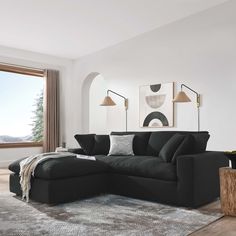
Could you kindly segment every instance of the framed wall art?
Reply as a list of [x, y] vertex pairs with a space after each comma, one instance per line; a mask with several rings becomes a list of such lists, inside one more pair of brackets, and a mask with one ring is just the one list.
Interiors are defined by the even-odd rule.
[[173, 100], [174, 82], [171, 83], [156, 84], [150, 85], [140, 86], [139, 102], [140, 120], [140, 127], [152, 127], [156, 128], [165, 127], [174, 127], [174, 118], [173, 120], [174, 114]]

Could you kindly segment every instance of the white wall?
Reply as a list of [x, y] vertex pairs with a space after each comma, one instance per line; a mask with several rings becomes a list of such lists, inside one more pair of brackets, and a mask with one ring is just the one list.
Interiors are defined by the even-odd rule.
[[[76, 132], [88, 132], [87, 127], [88, 119], [83, 119], [82, 100], [82, 93], [77, 91], [81, 91], [83, 80], [92, 72], [98, 72], [105, 77], [109, 88], [121, 93], [129, 98], [128, 125], [128, 130], [145, 130], [139, 127], [139, 86], [142, 85], [156, 83], [162, 83], [174, 81], [178, 90], [181, 83], [185, 83], [199, 92], [202, 96], [201, 117], [201, 130], [208, 130], [211, 135], [208, 148], [216, 150], [235, 149], [236, 143], [235, 135], [236, 133], [236, 110], [234, 105], [236, 98], [236, 16], [235, 12], [236, 6], [236, 1], [231, 1], [224, 4], [178, 21], [114, 46], [93, 54], [81, 58], [76, 61], [74, 72], [73, 90], [75, 95], [76, 103], [80, 102], [80, 109], [73, 111], [73, 118], [78, 121], [72, 124], [72, 128], [73, 132], [70, 137]], [[168, 128], [168, 130], [174, 129], [181, 130], [197, 130], [197, 111], [194, 103], [188, 104], [178, 104], [175, 108], [176, 123], [174, 128]], [[118, 107], [108, 110], [107, 131], [116, 130], [125, 130], [123, 101], [117, 98]], [[71, 139], [67, 142], [72, 146], [77, 144]]]
[[11, 163], [16, 160], [22, 158], [32, 155], [40, 153], [42, 153], [42, 148], [40, 147], [35, 147], [31, 148], [12, 148], [6, 149], [8, 148], [0, 149], [0, 168], [5, 167], [6, 167]]
[[100, 106], [103, 100], [106, 95], [106, 90], [107, 90], [106, 86], [106, 82], [104, 78], [100, 75], [97, 75], [93, 80], [90, 87], [89, 94], [89, 133], [103, 134], [106, 133], [107, 117], [107, 111], [106, 107], [104, 107]]
[[[72, 65], [73, 67], [73, 62], [70, 60], [64, 59], [42, 54], [29, 52], [27, 51], [14, 49], [0, 46], [0, 62], [26, 66], [37, 68], [46, 69], [55, 69], [60, 71], [60, 91], [61, 95], [60, 108], [61, 118], [60, 122], [61, 128], [61, 141], [67, 140], [67, 132], [73, 133], [72, 128], [68, 119], [71, 117], [66, 115], [71, 113], [67, 110], [71, 108], [71, 106], [67, 105], [71, 103], [70, 98], [70, 86], [73, 74]], [[33, 148], [14, 148], [0, 149], [0, 167], [5, 167], [14, 160], [23, 157], [42, 152], [42, 148], [38, 147]]]
[[[236, 99], [236, 15], [234, 11], [236, 7], [236, 1], [231, 1], [224, 4], [178, 21], [101, 51], [73, 61], [61, 58], [4, 47], [0, 47], [0, 62], [16, 64], [40, 68], [60, 69], [61, 79], [61, 141], [65, 141], [69, 147], [78, 146], [73, 137], [75, 133], [89, 132], [89, 109], [86, 110], [87, 104], [83, 97], [89, 91], [85, 85], [85, 78], [90, 79], [91, 75], [101, 74], [106, 80], [107, 88], [114, 90], [129, 98], [128, 123], [128, 130], [146, 130], [139, 127], [139, 86], [154, 83], [176, 82], [176, 88], [179, 89], [181, 82], [185, 83], [200, 92], [202, 96], [201, 117], [201, 130], [209, 130], [211, 137], [207, 148], [216, 150], [235, 149], [236, 143], [235, 135], [236, 131], [236, 113], [234, 103]], [[166, 128], [166, 130], [197, 130], [196, 109], [193, 103], [188, 104], [179, 104], [175, 106], [175, 128]], [[104, 133], [114, 130], [125, 130], [125, 113], [122, 100], [118, 97], [112, 96], [118, 106], [107, 108], [107, 125], [104, 129]], [[0, 166], [15, 159], [28, 155], [41, 152], [41, 148], [27, 148], [25, 149], [0, 149]], [[147, 130], [164, 130], [150, 128]]]

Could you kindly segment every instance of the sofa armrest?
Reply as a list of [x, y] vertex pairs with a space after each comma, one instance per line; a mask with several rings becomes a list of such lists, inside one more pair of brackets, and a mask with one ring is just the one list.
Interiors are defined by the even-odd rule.
[[180, 203], [186, 206], [195, 207], [208, 203], [219, 197], [219, 168], [224, 167], [229, 165], [229, 161], [223, 152], [208, 151], [210, 152], [199, 153], [199, 154], [184, 155], [177, 157], [177, 167], [178, 189], [178, 199]]
[[68, 152], [69, 152], [77, 154], [85, 155], [85, 153], [82, 148], [68, 148]]

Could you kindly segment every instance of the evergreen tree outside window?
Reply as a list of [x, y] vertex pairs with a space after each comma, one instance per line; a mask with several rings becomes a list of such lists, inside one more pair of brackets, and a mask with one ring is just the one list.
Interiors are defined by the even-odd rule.
[[37, 98], [36, 97], [35, 107], [36, 107], [34, 111], [33, 123], [32, 126], [33, 126], [32, 131], [32, 140], [35, 142], [42, 142], [43, 140], [43, 91], [41, 91], [41, 92]]

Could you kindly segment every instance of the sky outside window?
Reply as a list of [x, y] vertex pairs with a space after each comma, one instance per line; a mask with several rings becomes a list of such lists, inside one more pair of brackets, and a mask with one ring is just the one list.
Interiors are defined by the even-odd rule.
[[0, 136], [5, 135], [16, 137], [21, 137], [25, 136], [32, 135], [32, 123], [34, 115], [35, 106], [36, 100], [39, 96], [43, 88], [43, 78], [39, 77], [19, 74], [0, 71]]

